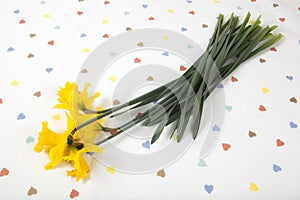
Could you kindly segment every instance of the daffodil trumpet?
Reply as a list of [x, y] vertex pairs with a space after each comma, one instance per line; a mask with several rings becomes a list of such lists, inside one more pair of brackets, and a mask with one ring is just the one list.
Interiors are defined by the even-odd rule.
[[[143, 125], [147, 126], [159, 124], [152, 138], [151, 143], [154, 143], [160, 136], [165, 126], [174, 123], [173, 129], [171, 132], [171, 137], [177, 130], [177, 140], [179, 143], [185, 132], [189, 119], [193, 116], [192, 134], [194, 139], [196, 138], [199, 130], [203, 106], [205, 100], [223, 79], [227, 77], [241, 64], [264, 50], [272, 46], [282, 38], [281, 34], [273, 34], [272, 32], [278, 26], [267, 26], [263, 28], [260, 24], [260, 16], [252, 23], [250, 23], [250, 13], [248, 13], [242, 23], [238, 25], [239, 18], [233, 14], [228, 20], [224, 22], [224, 16], [220, 13], [214, 33], [205, 51], [185, 73], [180, 77], [147, 93], [118, 106], [98, 111], [98, 115], [76, 127], [71, 133], [72, 134], [91, 123], [108, 116], [113, 117], [123, 114], [130, 110], [141, 107], [153, 102], [159, 102], [137, 117], [119, 127], [115, 127], [113, 134], [102, 140], [94, 143], [99, 145], [113, 138], [139, 123], [143, 122]], [[117, 113], [124, 108], [125, 111]], [[93, 110], [88, 112], [95, 113]]]

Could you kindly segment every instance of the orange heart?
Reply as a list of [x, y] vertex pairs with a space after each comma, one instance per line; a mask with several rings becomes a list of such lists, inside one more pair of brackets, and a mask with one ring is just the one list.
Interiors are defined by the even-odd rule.
[[101, 37], [105, 38], [109, 38], [109, 35], [107, 34], [105, 34]]
[[9, 174], [9, 170], [5, 168], [3, 168], [0, 173], [0, 177], [1, 177], [5, 176]]
[[187, 68], [185, 66], [181, 65], [180, 67], [180, 71], [185, 71]]
[[276, 143], [278, 147], [280, 146], [284, 146], [284, 144], [285, 144], [282, 140], [278, 139], [277, 138]]
[[269, 50], [276, 52], [278, 50], [274, 47], [273, 47]]
[[3, 102], [2, 98], [0, 98], [0, 104], [4, 103]]
[[48, 42], [48, 45], [54, 45], [54, 41], [52, 40]]
[[141, 61], [141, 59], [137, 58], [135, 58], [134, 61], [134, 63], [140, 63]]
[[236, 77], [232, 76], [231, 79], [232, 82], [237, 82], [238, 80]]
[[251, 2], [256, 2], [256, 0], [251, 0]]
[[23, 19], [22, 18], [19, 22], [19, 24], [24, 24], [26, 21]]
[[70, 198], [72, 198], [72, 199], [78, 196], [79, 196], [79, 192], [77, 190], [73, 189], [72, 190], [70, 194]]
[[266, 108], [262, 105], [260, 105], [259, 107], [259, 111], [263, 111], [261, 112], [266, 111]]
[[147, 19], [149, 20], [155, 20], [154, 17], [153, 18], [152, 16]]
[[109, 1], [105, 1], [104, 4], [106, 5], [111, 3]]
[[280, 21], [283, 22], [285, 21], [285, 18], [279, 18]]
[[189, 12], [189, 14], [194, 15], [195, 13], [193, 10]]
[[77, 13], [78, 15], [82, 15], [84, 13], [82, 11], [78, 11]]
[[222, 146], [225, 151], [226, 151], [230, 150], [228, 149], [231, 148], [231, 145], [227, 143], [222, 143]]

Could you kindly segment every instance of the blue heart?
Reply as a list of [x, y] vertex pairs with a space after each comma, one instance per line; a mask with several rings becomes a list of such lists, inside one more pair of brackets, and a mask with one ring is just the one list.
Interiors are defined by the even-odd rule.
[[293, 76], [287, 75], [286, 78], [291, 81], [293, 80]]
[[192, 1], [190, 0], [185, 1], [188, 3], [192, 3]]
[[220, 132], [220, 127], [217, 125], [215, 125], [212, 127], [212, 131], [216, 132]]
[[82, 38], [88, 36], [84, 33], [83, 33], [79, 36]]
[[289, 124], [291, 128], [297, 128], [298, 126], [296, 123], [292, 122], [289, 123]]
[[169, 56], [169, 54], [166, 50], [166, 52], [163, 52], [162, 55], [165, 56]]
[[279, 165], [273, 164], [273, 171], [277, 173], [277, 172], [282, 171], [282, 169]]
[[9, 52], [14, 51], [14, 48], [13, 47], [9, 47], [7, 50], [7, 52]]
[[183, 32], [187, 31], [187, 28], [183, 27], [181, 29], [182, 33]]
[[150, 149], [150, 143], [151, 142], [147, 141], [143, 143], [142, 142], [142, 146], [145, 148]]
[[145, 10], [148, 6], [147, 4], [143, 4], [142, 6]]
[[53, 68], [46, 68], [46, 72], [49, 73], [53, 71]]
[[218, 89], [223, 88], [224, 88], [224, 85], [221, 83], [220, 82], [217, 86], [217, 88], [220, 88]]
[[20, 11], [18, 10], [14, 10], [13, 13], [18, 14], [19, 14]]
[[22, 113], [20, 113], [17, 118], [17, 120], [20, 120], [25, 119], [26, 116]]
[[213, 185], [205, 185], [204, 187], [205, 191], [209, 193], [209, 194], [213, 191], [214, 187]]

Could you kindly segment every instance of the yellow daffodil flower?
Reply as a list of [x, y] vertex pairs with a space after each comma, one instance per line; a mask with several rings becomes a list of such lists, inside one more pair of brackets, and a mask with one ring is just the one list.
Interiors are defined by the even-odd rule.
[[56, 166], [62, 161], [66, 161], [70, 162], [73, 166], [75, 170], [67, 171], [67, 175], [76, 177], [77, 182], [79, 179], [88, 177], [89, 167], [86, 162], [83, 156], [83, 153], [88, 152], [102, 152], [101, 148], [91, 143], [86, 143], [82, 141], [77, 133], [72, 136], [70, 136], [71, 131], [75, 128], [75, 124], [73, 119], [66, 113], [67, 119], [67, 127], [65, 131], [61, 134], [57, 133], [53, 131], [48, 128], [48, 123], [43, 121], [42, 126], [42, 130], [39, 134], [38, 141], [34, 149], [36, 152], [40, 152], [43, 150], [49, 154], [50, 161], [45, 167], [46, 170], [51, 169]]

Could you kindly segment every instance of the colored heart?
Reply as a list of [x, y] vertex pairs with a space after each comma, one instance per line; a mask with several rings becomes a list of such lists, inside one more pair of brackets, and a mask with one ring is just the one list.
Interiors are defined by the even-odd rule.
[[116, 81], [116, 77], [115, 76], [111, 76], [109, 79], [110, 81], [115, 82]]
[[200, 159], [198, 163], [198, 166], [201, 167], [206, 167], [207, 166], [206, 162], [202, 159]]
[[111, 3], [108, 1], [104, 1], [104, 5], [107, 5]]
[[143, 143], [142, 142], [142, 146], [147, 149], [150, 149], [150, 143], [151, 142], [147, 141]]
[[3, 104], [3, 101], [1, 97], [0, 100], [0, 104]]
[[115, 52], [110, 52], [110, 56], [114, 57], [117, 53]]
[[72, 190], [70, 194], [70, 198], [72, 199], [79, 196], [79, 192], [77, 190], [73, 189]]
[[44, 17], [44, 18], [48, 19], [46, 18], [50, 18], [50, 15], [49, 14], [45, 14]]
[[57, 121], [60, 120], [60, 115], [58, 114], [56, 114], [52, 116], [52, 119]]
[[53, 71], [53, 68], [46, 68], [46, 72], [49, 73]]
[[180, 67], [180, 71], [185, 71], [187, 68], [185, 66], [181, 65]]
[[148, 20], [155, 20], [155, 18], [151, 16], [151, 17], [148, 18]]
[[268, 93], [269, 91], [269, 89], [264, 87], [262, 89], [262, 93]]
[[254, 183], [252, 182], [250, 185], [249, 190], [252, 191], [258, 191], [259, 190], [258, 186]]
[[79, 36], [82, 38], [86, 37], [87, 35], [84, 33], [83, 33]]
[[23, 24], [27, 22], [23, 19], [22, 18], [19, 22], [19, 24]]
[[121, 102], [119, 100], [115, 99], [113, 102], [113, 105], [119, 105]]
[[79, 72], [82, 73], [88, 73], [88, 70], [87, 69], [83, 69]]
[[261, 58], [259, 60], [260, 63], [265, 63], [267, 61], [265, 59]]
[[202, 28], [207, 28], [209, 26], [206, 24], [202, 24]]
[[136, 118], [138, 118], [142, 116], [142, 113], [140, 112], [138, 112], [135, 117]]
[[83, 12], [82, 11], [78, 11], [77, 13], [79, 16], [83, 14]]
[[147, 4], [143, 4], [142, 6], [144, 9], [148, 8], [148, 5]]
[[18, 10], [14, 10], [13, 13], [18, 14], [21, 12]]
[[189, 11], [189, 14], [194, 15], [195, 13], [195, 11], [191, 10], [193, 11]]
[[256, 2], [256, 0], [251, 0], [251, 2]]
[[183, 32], [187, 31], [187, 28], [183, 27], [181, 29], [182, 33]]
[[217, 88], [222, 89], [220, 88], [224, 88], [224, 85], [221, 83], [220, 82], [217, 86]]
[[7, 176], [9, 174], [9, 170], [5, 168], [3, 168], [0, 173], [0, 177]]
[[214, 188], [214, 186], [212, 185], [205, 185], [204, 188], [206, 192], [210, 194], [212, 192]]
[[45, 4], [47, 3], [43, 0], [39, 3], [41, 4]]
[[17, 120], [22, 120], [26, 118], [26, 116], [22, 113], [20, 113], [17, 118]]
[[232, 76], [231, 79], [232, 82], [238, 82], [238, 79], [236, 77]]
[[167, 37], [166, 35], [161, 38], [164, 40], [168, 40], [168, 35]]
[[137, 42], [137, 46], [142, 47], [144, 46], [143, 42], [139, 42], [138, 44]]
[[27, 193], [28, 197], [29, 196], [37, 194], [37, 189], [31, 186]]
[[289, 124], [291, 128], [297, 128], [298, 126], [296, 123], [292, 122], [289, 123]]
[[250, 138], [256, 137], [257, 135], [255, 132], [249, 131], [248, 134]]
[[281, 22], [285, 22], [285, 18], [281, 17], [283, 18], [279, 18], [279, 19]]
[[238, 6], [237, 5], [237, 10], [242, 10], [242, 7]]
[[30, 36], [28, 37], [32, 38], [36, 36], [37, 35], [32, 33], [28, 35]]
[[279, 4], [275, 3], [273, 3], [273, 7], [275, 8], [279, 6]]
[[135, 58], [134, 61], [134, 63], [140, 63], [141, 61], [141, 59], [137, 58]]
[[175, 11], [173, 9], [169, 9], [168, 11], [169, 13], [173, 13]]
[[265, 107], [266, 106], [260, 105], [259, 107], [259, 111], [263, 111], [261, 112], [267, 111]]
[[278, 172], [282, 171], [282, 169], [279, 165], [273, 164], [273, 171], [277, 173]]
[[222, 146], [225, 151], [226, 151], [230, 150], [228, 149], [231, 148], [231, 145], [227, 143], [222, 143]]
[[278, 50], [274, 47], [273, 47], [269, 50], [276, 52]]
[[108, 22], [108, 20], [104, 19], [102, 20], [102, 24], [107, 24]]
[[192, 3], [192, 0], [186, 0], [187, 3]]
[[293, 80], [293, 76], [287, 75], [286, 78], [291, 81]]
[[297, 101], [296, 97], [292, 97], [291, 99], [290, 97], [290, 102], [295, 103], [297, 103]]
[[54, 45], [54, 41], [52, 40], [47, 43], [49, 45]]
[[225, 106], [225, 108], [229, 113], [232, 109], [232, 106], [227, 106], [229, 105]]
[[27, 144], [33, 142], [34, 140], [35, 139], [31, 136], [29, 136], [26, 138], [26, 142]]
[[276, 145], [279, 146], [277, 147], [284, 146], [285, 143], [283, 143], [285, 142], [279, 139], [277, 139], [276, 141]]
[[108, 167], [106, 168], [106, 172], [111, 173], [109, 174], [114, 174], [116, 170], [115, 169], [113, 166]]
[[125, 10], [124, 15], [130, 15], [130, 12], [126, 11]]
[[132, 28], [128, 27], [127, 26], [126, 31], [128, 31], [132, 30]]
[[220, 132], [220, 127], [217, 125], [215, 125], [212, 127], [212, 131], [216, 132]]
[[54, 29], [59, 30], [60, 28], [59, 24], [58, 26], [57, 24], [54, 28]]
[[153, 81], [154, 80], [152, 76], [148, 76], [146, 80], [149, 81]]
[[189, 45], [188, 43], [187, 48], [190, 49], [194, 48], [194, 46], [190, 44]]
[[109, 35], [107, 34], [105, 34], [101, 37], [105, 38], [109, 38]]
[[166, 51], [161, 54], [164, 56], [169, 56], [169, 53]]
[[28, 58], [33, 58], [34, 56], [34, 54], [30, 53], [29, 53], [27, 57]]
[[88, 53], [90, 51], [89, 48], [84, 48], [82, 51], [86, 53]]
[[166, 174], [165, 173], [164, 169], [161, 170], [160, 169], [157, 173], [157, 176], [159, 176], [163, 178], [164, 178]]
[[13, 47], [9, 47], [7, 50], [7, 52], [9, 52], [14, 51], [14, 48]]

